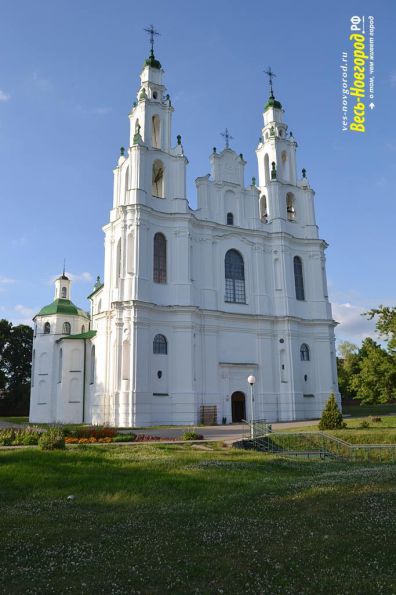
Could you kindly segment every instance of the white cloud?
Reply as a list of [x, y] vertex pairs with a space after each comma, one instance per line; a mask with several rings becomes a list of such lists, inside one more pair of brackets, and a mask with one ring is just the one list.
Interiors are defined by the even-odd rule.
[[0, 276], [0, 292], [4, 292], [7, 286], [12, 284], [15, 283], [15, 280], [11, 278]]
[[20, 315], [24, 317], [30, 318], [30, 319], [37, 313], [35, 309], [28, 307], [25, 306], [21, 304], [17, 304], [14, 308], [15, 311]]
[[338, 340], [348, 340], [352, 342], [360, 344], [362, 340], [368, 337], [378, 340], [378, 337], [375, 331], [375, 321], [370, 321], [362, 314], [369, 308], [366, 308], [346, 302], [346, 303], [332, 303], [333, 317], [339, 324], [336, 328], [335, 332]]
[[41, 76], [36, 72], [33, 72], [32, 78], [33, 84], [37, 89], [43, 92], [47, 92], [52, 90], [53, 89], [53, 85], [51, 81]]
[[396, 85], [396, 71], [394, 71], [390, 73], [389, 78], [390, 83], [392, 87], [395, 87]]
[[8, 102], [10, 100], [11, 96], [0, 89], [0, 102]]

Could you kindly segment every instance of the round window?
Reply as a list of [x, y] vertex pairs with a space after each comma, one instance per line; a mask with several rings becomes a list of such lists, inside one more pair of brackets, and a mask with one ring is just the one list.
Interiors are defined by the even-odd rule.
[[162, 376], [162, 371], [158, 371], [157, 373], [157, 377], [160, 379]]
[[153, 94], [153, 98], [156, 99], [157, 99], [158, 95], [156, 91], [154, 91]]

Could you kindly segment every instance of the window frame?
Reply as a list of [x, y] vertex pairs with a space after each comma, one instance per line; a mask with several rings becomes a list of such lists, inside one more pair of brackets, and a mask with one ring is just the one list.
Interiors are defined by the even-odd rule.
[[153, 354], [156, 355], [167, 355], [168, 353], [168, 342], [166, 336], [160, 333], [159, 333], [154, 336], [153, 343]]
[[[231, 248], [226, 253], [224, 259], [224, 272], [225, 284], [224, 301], [227, 303], [246, 304], [246, 283], [244, 261], [242, 254], [238, 250]], [[231, 262], [232, 257], [235, 261]]]

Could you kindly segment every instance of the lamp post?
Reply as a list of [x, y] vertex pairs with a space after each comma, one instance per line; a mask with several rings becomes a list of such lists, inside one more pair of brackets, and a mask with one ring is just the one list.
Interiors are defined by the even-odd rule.
[[250, 435], [252, 440], [254, 437], [254, 431], [253, 426], [254, 416], [253, 401], [254, 403], [253, 396], [253, 387], [256, 381], [256, 380], [255, 376], [251, 375], [250, 375], [247, 380], [250, 386]]

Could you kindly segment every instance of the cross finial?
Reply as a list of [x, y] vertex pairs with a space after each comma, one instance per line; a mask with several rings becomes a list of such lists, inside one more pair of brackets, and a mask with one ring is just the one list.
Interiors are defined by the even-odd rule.
[[161, 34], [155, 30], [153, 25], [151, 24], [149, 28], [145, 28], [144, 31], [148, 33], [150, 36], [151, 54], [154, 55], [154, 36], [158, 36]]
[[224, 132], [220, 134], [225, 138], [225, 146], [227, 150], [229, 147], [229, 141], [232, 140], [233, 140], [233, 138], [230, 134], [228, 130], [228, 128], [226, 128]]
[[63, 276], [65, 276], [65, 268], [66, 264], [66, 260], [64, 257], [63, 270]]
[[268, 70], [265, 70], [264, 72], [269, 78], [270, 90], [270, 94], [272, 98], [273, 96], [273, 92], [272, 79], [277, 76], [276, 75], [271, 69], [271, 67], [268, 67]]

